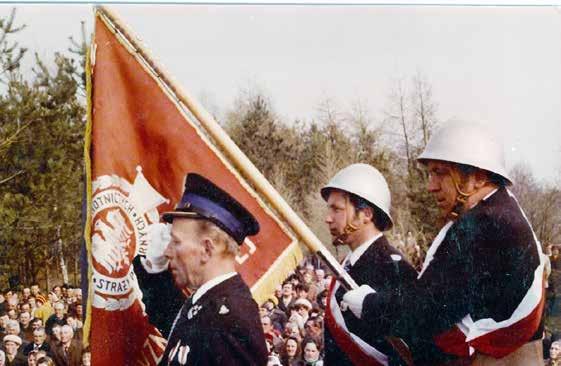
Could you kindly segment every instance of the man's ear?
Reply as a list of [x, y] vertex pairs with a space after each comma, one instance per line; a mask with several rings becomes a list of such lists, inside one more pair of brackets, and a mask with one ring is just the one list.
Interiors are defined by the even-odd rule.
[[202, 251], [201, 262], [206, 263], [208, 262], [215, 253], [216, 251], [216, 245], [210, 238], [206, 237], [202, 240]]
[[473, 174], [474, 180], [474, 188], [479, 189], [485, 186], [489, 181], [487, 172], [479, 169]]
[[362, 217], [361, 215], [361, 220], [363, 224], [366, 224], [374, 221], [374, 213], [372, 208], [371, 207], [367, 207], [359, 211], [363, 213]]

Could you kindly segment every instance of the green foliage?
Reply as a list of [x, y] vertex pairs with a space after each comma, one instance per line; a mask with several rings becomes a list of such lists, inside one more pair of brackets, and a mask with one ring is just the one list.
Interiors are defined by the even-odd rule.
[[[81, 224], [80, 217], [83, 186], [83, 135], [85, 119], [85, 107], [77, 98], [78, 84], [73, 75], [80, 71], [74, 60], [57, 53], [53, 72], [36, 56], [33, 81], [25, 81], [17, 68], [13, 69], [7, 81], [7, 91], [0, 96], [0, 194], [0, 255], [3, 267], [2, 275], [19, 275], [21, 281], [28, 283], [37, 280], [40, 275], [44, 276], [46, 267], [61, 256], [77, 260], [81, 237]], [[13, 61], [13, 57], [0, 50], [3, 55], [0, 59]], [[59, 239], [63, 242], [62, 250], [54, 245]], [[5, 278], [0, 277], [0, 285], [5, 285]]]
[[9, 17], [0, 19], [0, 80], [5, 81], [8, 76], [20, 67], [20, 62], [27, 50], [26, 48], [19, 47], [18, 42], [9, 42], [9, 37], [14, 34], [25, 28], [25, 25], [16, 26], [14, 23], [16, 11], [14, 7]]

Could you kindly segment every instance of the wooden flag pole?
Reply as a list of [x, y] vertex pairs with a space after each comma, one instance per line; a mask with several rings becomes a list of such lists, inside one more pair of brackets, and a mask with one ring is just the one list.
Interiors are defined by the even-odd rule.
[[255, 189], [269, 201], [273, 207], [290, 226], [303, 243], [313, 252], [318, 254], [326, 264], [340, 280], [344, 287], [348, 289], [358, 288], [357, 284], [338, 262], [334, 256], [329, 252], [317, 237], [292, 209], [268, 181], [231, 139], [228, 135], [207, 111], [185, 91], [168, 75], [163, 70], [160, 64], [156, 62], [147, 49], [143, 47], [137, 39], [115, 12], [102, 5], [95, 8], [96, 12], [107, 20], [114, 28], [130, 45], [135, 50], [145, 63], [175, 98], [179, 104], [184, 106], [190, 113], [194, 115], [231, 161], [253, 185]]

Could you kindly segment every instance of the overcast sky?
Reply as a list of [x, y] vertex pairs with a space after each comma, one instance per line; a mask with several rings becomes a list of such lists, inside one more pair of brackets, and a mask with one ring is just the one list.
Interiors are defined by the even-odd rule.
[[[394, 79], [409, 79], [420, 71], [432, 85], [439, 120], [477, 121], [490, 124], [504, 139], [509, 167], [520, 161], [528, 162], [537, 178], [552, 182], [561, 176], [561, 13], [560, 7], [335, 6], [301, 6], [115, 5], [114, 8], [185, 90], [196, 96], [206, 96], [204, 102], [215, 105], [221, 113], [231, 107], [242, 88], [259, 86], [271, 97], [276, 112], [288, 122], [297, 118], [308, 121], [317, 116], [318, 104], [327, 98], [334, 100], [341, 110], [348, 110], [357, 99], [364, 102], [375, 121], [380, 121]], [[69, 47], [68, 36], [80, 37], [80, 21], [85, 20], [88, 31], [92, 31], [93, 13], [89, 5], [19, 5], [17, 19], [29, 26], [18, 37], [19, 42], [48, 60], [55, 51], [64, 51]], [[11, 6], [0, 5], [0, 12], [7, 15]], [[26, 65], [31, 65], [33, 59], [29, 53]]]

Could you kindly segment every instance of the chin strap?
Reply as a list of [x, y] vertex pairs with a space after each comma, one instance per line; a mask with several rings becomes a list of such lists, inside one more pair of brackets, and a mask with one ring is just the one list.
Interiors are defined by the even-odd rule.
[[360, 227], [356, 225], [352, 224], [351, 220], [352, 216], [349, 211], [352, 206], [350, 202], [349, 196], [347, 193], [345, 196], [345, 203], [346, 225], [344, 228], [342, 233], [333, 240], [333, 245], [336, 246], [345, 245], [346, 240], [350, 234], [358, 230]]
[[467, 201], [469, 197], [476, 193], [476, 189], [469, 193], [463, 191], [460, 186], [460, 182], [461, 180], [458, 172], [454, 169], [450, 170], [450, 175], [455, 186], [455, 188], [458, 194], [456, 198], [456, 204], [453, 208], [449, 214], [450, 219], [455, 220], [463, 213], [468, 210], [466, 208]]

